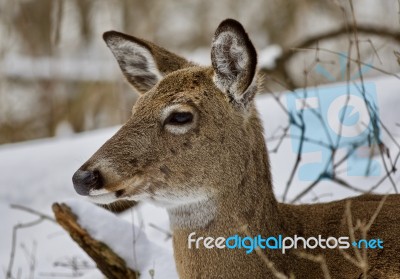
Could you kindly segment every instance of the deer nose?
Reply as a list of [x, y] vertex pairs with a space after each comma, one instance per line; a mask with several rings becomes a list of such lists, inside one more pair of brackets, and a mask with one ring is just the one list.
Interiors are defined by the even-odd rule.
[[89, 192], [93, 189], [98, 189], [102, 188], [102, 180], [99, 172], [97, 171], [78, 170], [74, 174], [72, 178], [73, 184], [76, 192], [81, 195], [85, 196], [89, 195]]

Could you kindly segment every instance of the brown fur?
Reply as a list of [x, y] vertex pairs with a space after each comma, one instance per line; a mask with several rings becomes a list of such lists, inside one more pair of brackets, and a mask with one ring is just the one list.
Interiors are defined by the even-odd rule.
[[[115, 199], [134, 199], [152, 201], [166, 207], [176, 223], [172, 223], [175, 258], [180, 278], [274, 278], [264, 261], [255, 253], [246, 255], [244, 250], [212, 249], [188, 249], [188, 234], [195, 231], [197, 236], [228, 236], [236, 234], [245, 235], [242, 225], [246, 224], [251, 235], [275, 236], [279, 234], [286, 236], [345, 236], [349, 234], [345, 216], [346, 201], [350, 201], [354, 223], [357, 219], [368, 221], [374, 213], [382, 197], [375, 195], [363, 195], [355, 198], [322, 204], [304, 205], [292, 205], [277, 203], [273, 193], [269, 161], [261, 124], [252, 100], [256, 91], [255, 78], [252, 72], [256, 60], [251, 51], [237, 56], [240, 60], [227, 62], [237, 63], [226, 69], [214, 57], [224, 53], [213, 53], [213, 67], [201, 67], [185, 62], [181, 58], [145, 41], [124, 35], [119, 35], [123, 39], [133, 41], [151, 51], [163, 78], [139, 99], [133, 108], [132, 116], [124, 126], [94, 154], [81, 169], [100, 171], [105, 190], [118, 193]], [[387, 278], [400, 274], [400, 244], [396, 234], [400, 230], [399, 213], [400, 195], [390, 195], [368, 234], [369, 238], [384, 239], [385, 249], [368, 250], [369, 278]], [[296, 250], [290, 250], [284, 255], [278, 250], [266, 250], [266, 255], [275, 265], [278, 270], [288, 275], [293, 274], [298, 278], [324, 278], [319, 265], [296, 255]], [[179, 108], [193, 112], [195, 121], [189, 130], [182, 134], [175, 134], [168, 131], [160, 120], [163, 110], [172, 104], [177, 104]], [[307, 250], [308, 253], [325, 255], [332, 278], [361, 278], [361, 270], [346, 260], [338, 250]], [[239, 23], [227, 20], [217, 31], [213, 42], [232, 42], [239, 35], [238, 45], [232, 51], [247, 51], [250, 41]], [[219, 34], [225, 30], [235, 30], [227, 35], [229, 40], [219, 40]], [[115, 54], [128, 80], [132, 80], [121, 61], [121, 57]], [[196, 196], [204, 197], [199, 201], [191, 201]], [[346, 252], [353, 254], [351, 247]], [[213, 49], [218, 49], [219, 45], [213, 45]], [[229, 75], [229, 79], [221, 80]], [[111, 39], [106, 35], [105, 40]]]

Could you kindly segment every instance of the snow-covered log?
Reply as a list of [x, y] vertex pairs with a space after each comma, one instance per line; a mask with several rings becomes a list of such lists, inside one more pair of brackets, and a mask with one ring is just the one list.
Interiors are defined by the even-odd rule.
[[137, 273], [126, 266], [126, 261], [119, 256], [110, 248], [105, 244], [93, 238], [77, 221], [76, 215], [72, 212], [71, 208], [64, 204], [55, 203], [52, 207], [54, 213], [57, 221], [70, 235], [73, 240], [92, 258], [101, 272], [109, 279], [117, 279], [122, 278], [133, 279], [137, 279]]

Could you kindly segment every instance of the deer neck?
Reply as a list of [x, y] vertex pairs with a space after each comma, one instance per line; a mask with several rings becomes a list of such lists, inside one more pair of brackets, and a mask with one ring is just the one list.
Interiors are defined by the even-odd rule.
[[279, 212], [278, 204], [273, 194], [269, 160], [263, 136], [261, 132], [255, 132], [255, 141], [251, 143], [246, 151], [243, 162], [243, 172], [240, 178], [235, 183], [228, 185], [224, 185], [224, 188], [229, 190], [215, 197], [204, 197], [198, 201], [168, 210], [172, 229], [175, 235], [184, 236], [193, 232], [198, 232], [205, 235], [213, 235], [228, 236], [234, 234], [244, 234], [249, 233], [253, 235], [263, 234], [264, 235], [274, 235], [283, 233], [284, 224]]
[[[265, 278], [265, 264], [254, 252], [248, 256], [244, 250], [235, 249], [227, 251], [216, 248], [210, 249], [193, 247], [189, 248], [189, 236], [194, 233], [194, 239], [211, 237], [215, 239], [219, 237], [227, 238], [234, 235], [256, 237], [257, 235], [266, 236], [276, 236], [280, 234], [285, 234], [283, 220], [280, 214], [278, 204], [273, 194], [268, 155], [261, 131], [257, 142], [250, 145], [244, 158], [241, 178], [232, 185], [223, 185], [231, 190], [216, 197], [202, 200], [183, 207], [168, 210], [173, 232], [173, 241], [175, 260], [180, 278], [194, 278], [202, 274], [204, 278], [216, 278], [216, 273], [222, 278], [231, 278], [233, 273], [239, 275], [245, 270], [254, 270], [260, 275], [252, 278]], [[268, 252], [268, 258], [277, 263], [283, 262], [281, 256], [274, 249]], [[245, 278], [246, 274], [235, 278]]]

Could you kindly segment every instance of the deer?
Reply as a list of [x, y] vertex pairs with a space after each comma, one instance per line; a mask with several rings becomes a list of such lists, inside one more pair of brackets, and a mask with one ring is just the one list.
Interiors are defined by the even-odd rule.
[[[384, 196], [373, 194], [366, 194], [333, 202], [309, 204], [288, 204], [279, 202], [274, 195], [270, 163], [262, 124], [255, 106], [255, 97], [260, 89], [260, 75], [257, 69], [257, 54], [254, 46], [241, 23], [233, 19], [225, 19], [216, 29], [211, 46], [211, 66], [199, 66], [151, 42], [116, 31], [105, 32], [103, 38], [116, 60], [126, 80], [141, 95], [133, 107], [130, 119], [74, 173], [72, 180], [77, 193], [98, 204], [108, 204], [118, 201], [136, 201], [153, 203], [167, 210], [173, 235], [174, 258], [180, 278], [325, 278], [327, 271], [322, 269], [320, 263], [299, 256], [299, 250], [315, 256], [322, 254], [331, 278], [400, 278], [400, 242], [397, 236], [400, 229], [400, 196], [395, 194]], [[384, 240], [384, 249], [366, 249], [369, 265], [362, 268], [350, 260], [358, 252], [350, 247], [346, 252], [347, 257], [337, 249], [291, 249], [283, 253], [277, 249], [262, 249], [260, 253], [247, 253], [241, 249], [208, 249], [201, 245], [197, 249], [188, 247], [188, 240], [192, 237], [228, 237], [234, 235], [266, 236], [281, 235], [308, 237], [321, 235], [337, 237], [350, 235], [349, 228], [360, 238], [360, 231], [355, 228], [356, 220], [366, 223], [372, 218], [381, 203], [381, 208], [368, 232], [368, 238], [378, 238]], [[351, 207], [351, 219], [355, 223], [350, 228], [346, 211]]]

